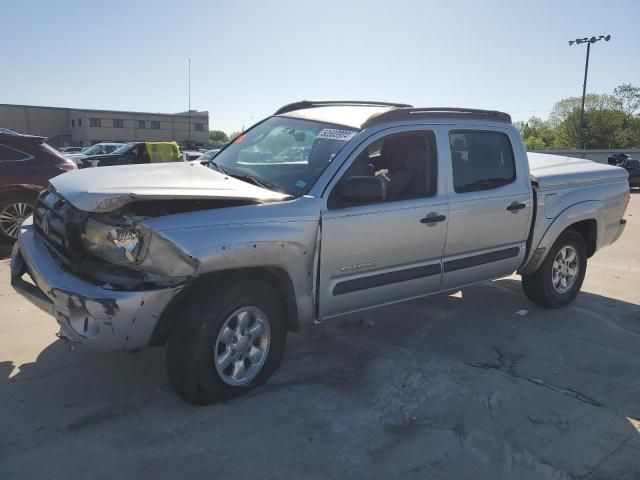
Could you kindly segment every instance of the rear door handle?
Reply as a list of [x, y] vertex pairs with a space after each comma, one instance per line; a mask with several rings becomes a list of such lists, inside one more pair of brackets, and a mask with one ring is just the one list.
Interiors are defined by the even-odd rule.
[[523, 209], [526, 207], [526, 204], [515, 201], [505, 208], [509, 211], [515, 211]]
[[433, 213], [429, 213], [428, 215], [420, 220], [420, 223], [427, 224], [436, 223], [441, 222], [446, 220], [446, 216], [444, 215], [440, 215]]

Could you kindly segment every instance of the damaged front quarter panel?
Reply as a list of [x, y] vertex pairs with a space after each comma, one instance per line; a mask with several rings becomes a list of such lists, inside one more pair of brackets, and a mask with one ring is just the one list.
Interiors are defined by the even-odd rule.
[[[158, 280], [165, 279], [174, 279], [179, 281], [183, 281], [192, 276], [197, 275], [199, 268], [200, 262], [192, 256], [182, 250], [176, 245], [170, 242], [156, 231], [149, 230], [149, 244], [146, 250], [146, 255], [136, 268], [140, 269], [152, 279]], [[149, 229], [143, 223], [142, 228]]]
[[205, 211], [195, 211], [173, 216], [159, 217], [147, 220], [143, 223], [156, 234], [189, 258], [198, 261], [198, 271], [194, 276], [203, 279], [212, 274], [223, 274], [215, 278], [224, 279], [225, 272], [239, 273], [244, 271], [251, 275], [257, 274], [258, 270], [269, 273], [275, 273], [274, 280], [281, 275], [285, 276], [293, 291], [290, 299], [296, 323], [308, 323], [314, 319], [315, 311], [314, 285], [316, 270], [316, 253], [320, 214], [319, 199], [303, 196], [294, 201], [277, 202], [259, 205], [249, 205]]

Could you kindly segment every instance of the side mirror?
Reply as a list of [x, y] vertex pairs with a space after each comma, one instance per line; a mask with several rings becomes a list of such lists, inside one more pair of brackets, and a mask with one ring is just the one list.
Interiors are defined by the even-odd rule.
[[386, 185], [383, 179], [379, 177], [367, 176], [353, 176], [346, 179], [342, 185], [340, 191], [340, 195], [343, 200], [350, 203], [374, 203], [384, 201], [386, 194]]

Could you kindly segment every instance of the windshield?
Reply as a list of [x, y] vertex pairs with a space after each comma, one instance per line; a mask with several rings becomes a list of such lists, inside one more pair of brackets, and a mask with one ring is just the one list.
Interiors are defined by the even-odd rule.
[[112, 154], [125, 154], [132, 149], [135, 145], [136, 144], [126, 144], [119, 147], [112, 152]]
[[298, 196], [306, 193], [344, 145], [358, 133], [356, 129], [317, 122], [276, 116], [268, 119], [236, 138], [233, 143], [217, 154], [209, 166], [219, 169], [230, 175], [262, 185], [271, 189]]
[[83, 153], [87, 155], [93, 155], [102, 153], [102, 145], [98, 144], [96, 144], [86, 149]]

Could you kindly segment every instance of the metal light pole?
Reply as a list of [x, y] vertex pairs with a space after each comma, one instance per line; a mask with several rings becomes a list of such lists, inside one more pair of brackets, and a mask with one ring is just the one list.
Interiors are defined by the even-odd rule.
[[191, 124], [191, 118], [190, 97], [190, 91], [191, 85], [190, 80], [190, 76], [191, 60], [189, 56], [188, 61], [188, 144], [187, 148], [191, 149], [191, 138], [190, 134]]
[[609, 41], [611, 39], [611, 35], [601, 36], [597, 37], [593, 36], [589, 38], [587, 37], [568, 41], [569, 45], [587, 43], [584, 79], [581, 105], [580, 122], [579, 126], [580, 142], [583, 150], [585, 150], [584, 131], [584, 111], [586, 92], [586, 88], [587, 80], [590, 49], [591, 44], [601, 40]]

